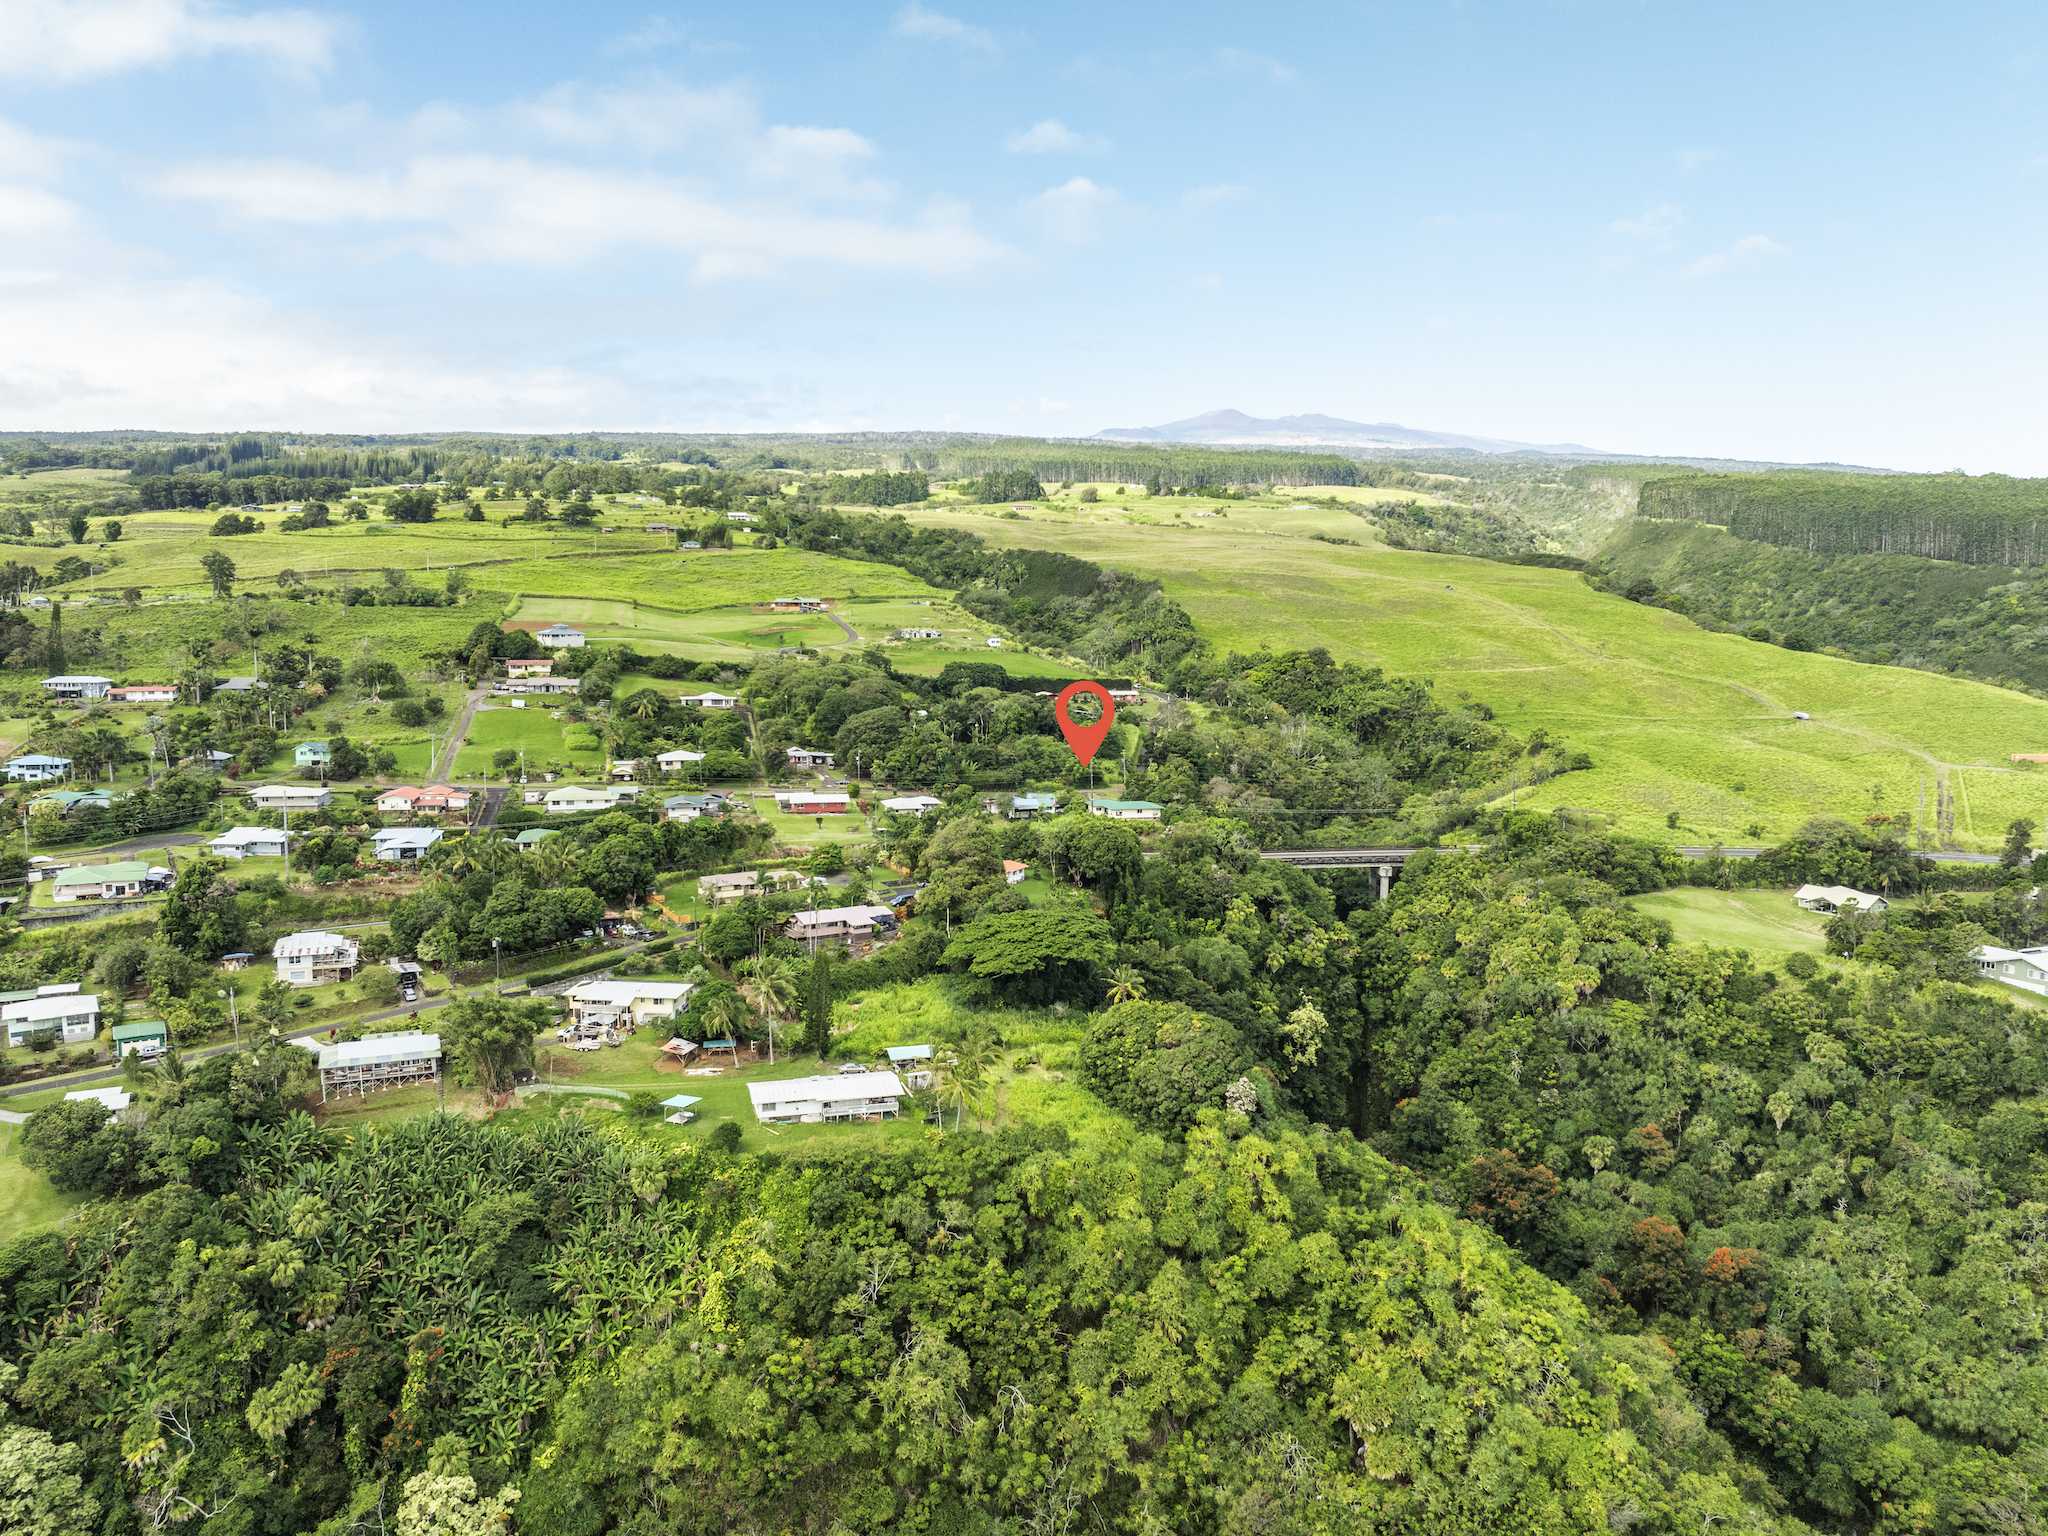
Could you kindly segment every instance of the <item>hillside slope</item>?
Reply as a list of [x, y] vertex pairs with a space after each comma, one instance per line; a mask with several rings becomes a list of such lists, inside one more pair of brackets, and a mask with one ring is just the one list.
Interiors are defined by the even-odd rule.
[[1957, 843], [1992, 847], [2014, 816], [2041, 816], [2048, 779], [2010, 762], [2012, 752], [2048, 750], [2048, 702], [1972, 682], [1786, 650], [1703, 630], [1684, 618], [1596, 591], [1575, 573], [1388, 549], [1363, 539], [1360, 520], [1332, 511], [1325, 522], [1281, 499], [1216, 504], [1175, 497], [1178, 512], [1224, 511], [1201, 521], [1161, 521], [1167, 502], [1148, 502], [1145, 522], [1111, 503], [1086, 506], [1058, 497], [1023, 512], [939, 506], [910, 516], [969, 529], [1000, 545], [1054, 548], [1159, 579], [1219, 644], [1236, 648], [1318, 645], [1471, 695], [1519, 733], [1545, 732], [1591, 754], [1593, 766], [1532, 791], [1522, 803], [1596, 811], [1624, 830], [1688, 842], [1742, 844], [1786, 834], [1815, 814], [1904, 813], [1931, 827], [1946, 800]]
[[1823, 555], [1740, 537], [1710, 525], [1643, 518], [1628, 524], [1592, 562], [1604, 587], [1673, 609], [1715, 627], [1725, 627], [1798, 649], [1834, 649], [1860, 660], [1919, 667], [2048, 693], [2048, 639], [2040, 619], [2048, 600], [2048, 570], [1965, 564], [1903, 555], [1867, 554]]

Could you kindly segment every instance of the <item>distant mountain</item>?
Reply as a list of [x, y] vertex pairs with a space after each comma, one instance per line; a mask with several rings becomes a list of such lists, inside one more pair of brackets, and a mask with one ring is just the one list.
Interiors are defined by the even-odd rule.
[[1448, 450], [1488, 453], [1541, 453], [1587, 455], [1597, 452], [1574, 444], [1543, 445], [1411, 428], [1392, 423], [1362, 423], [1320, 414], [1300, 414], [1274, 418], [1257, 418], [1233, 409], [1223, 409], [1153, 427], [1113, 428], [1098, 432], [1097, 438], [1120, 441], [1278, 447], [1340, 447], [1383, 451]]

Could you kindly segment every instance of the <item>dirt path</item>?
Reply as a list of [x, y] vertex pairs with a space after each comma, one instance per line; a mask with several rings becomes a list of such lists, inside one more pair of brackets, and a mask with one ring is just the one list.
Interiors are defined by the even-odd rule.
[[448, 783], [452, 781], [456, 758], [472, 724], [476, 713], [486, 694], [486, 689], [480, 684], [468, 693], [440, 757], [429, 765], [429, 782]]

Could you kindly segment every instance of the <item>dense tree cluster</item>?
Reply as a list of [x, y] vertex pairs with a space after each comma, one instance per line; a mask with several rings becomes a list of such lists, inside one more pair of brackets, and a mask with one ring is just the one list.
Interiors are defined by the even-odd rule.
[[1602, 882], [1467, 858], [1444, 858], [1404, 875], [1393, 902], [1359, 922], [1365, 1019], [1357, 1050], [1325, 1056], [1351, 1078], [1353, 1123], [1394, 1158], [1432, 1173], [1439, 1192], [1500, 1231], [1616, 1328], [1642, 1327], [1667, 1339], [1710, 1418], [1770, 1464], [1788, 1499], [1818, 1522], [1874, 1532], [1997, 1529], [2000, 1509], [2043, 1509], [2041, 1344], [2032, 1320], [2048, 1254], [2039, 1231], [2048, 1155], [2038, 1100], [2048, 1081], [2048, 1035], [2033, 1012], [1946, 980], [1975, 926], [1934, 915], [1886, 923], [1861, 937], [1857, 975], [1807, 963], [1775, 975], [1740, 953], [1674, 946], [1663, 924], [1631, 911]]
[[829, 491], [833, 499], [855, 504], [882, 507], [921, 502], [929, 498], [929, 479], [923, 472], [876, 470], [839, 478], [830, 483]]
[[174, 1507], [215, 1529], [339, 1535], [396, 1515], [398, 1531], [484, 1531], [509, 1509], [523, 1530], [558, 1536], [784, 1530], [1086, 1528], [1132, 1532], [1500, 1532], [1693, 1531], [1703, 1514], [1746, 1534], [1796, 1531], [1695, 1414], [1659, 1353], [1597, 1332], [1577, 1304], [1362, 1147], [1207, 1111], [1182, 1142], [1081, 1149], [1055, 1133], [966, 1138], [796, 1162], [639, 1145], [571, 1120], [518, 1131], [432, 1117], [359, 1138], [325, 1137], [254, 1084], [237, 1099], [217, 1064], [161, 1150], [132, 1149], [131, 1198], [0, 1254], [0, 1309], [21, 1377], [14, 1391], [52, 1494], [131, 1522]]
[[1643, 517], [1691, 520], [1721, 526], [1736, 536], [1796, 548], [1816, 555], [1890, 554], [1975, 564], [2012, 567], [2048, 565], [2048, 482], [1994, 474], [1883, 475], [1789, 470], [1739, 474], [1676, 473], [1644, 480], [1638, 504]]

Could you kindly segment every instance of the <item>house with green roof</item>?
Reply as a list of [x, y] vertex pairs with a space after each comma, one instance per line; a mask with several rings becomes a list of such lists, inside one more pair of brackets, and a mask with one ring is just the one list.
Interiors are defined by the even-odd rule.
[[167, 1025], [162, 1021], [151, 1020], [115, 1025], [110, 1032], [112, 1048], [116, 1058], [134, 1054], [147, 1058], [162, 1054], [169, 1046]]
[[52, 883], [52, 900], [59, 903], [128, 899], [143, 895], [150, 871], [149, 866], [142, 861], [117, 861], [103, 864], [78, 866], [61, 871]]

